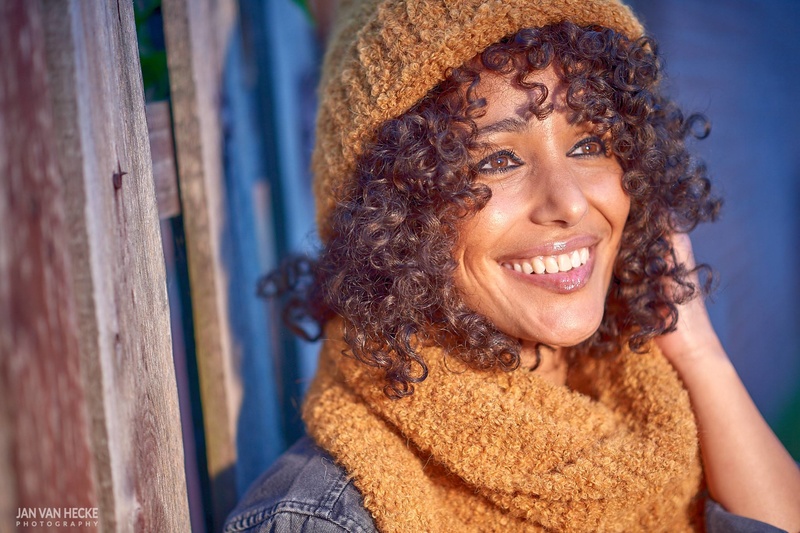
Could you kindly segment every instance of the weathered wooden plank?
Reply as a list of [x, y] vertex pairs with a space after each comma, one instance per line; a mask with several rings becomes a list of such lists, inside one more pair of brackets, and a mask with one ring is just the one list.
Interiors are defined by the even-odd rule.
[[[41, 531], [59, 528], [58, 521], [42, 522], [39, 509], [90, 508], [93, 517], [98, 505], [84, 385], [81, 379], [78, 328], [70, 278], [68, 231], [61, 175], [59, 171], [49, 95], [42, 16], [37, 3], [24, 0], [10, 0], [0, 4], [0, 114], [0, 302], [0, 442], [0, 469], [3, 488], [0, 492], [0, 531]], [[97, 531], [98, 521], [94, 519], [70, 521], [70, 530]], [[34, 509], [18, 522], [19, 509]]]
[[316, 24], [317, 34], [322, 43], [326, 42], [332, 26], [334, 22], [339, 3], [339, 0], [309, 0], [308, 5]]
[[46, 17], [47, 65], [51, 82], [59, 164], [64, 176], [74, 289], [79, 318], [81, 362], [91, 416], [92, 438], [103, 529], [111, 531], [189, 531], [189, 521], [178, 405], [172, 357], [168, 305], [141, 76], [131, 3], [112, 0], [86, 2], [79, 0], [39, 0]]
[[[0, 381], [4, 389], [0, 394], [0, 479], [5, 480], [0, 485], [0, 525], [12, 525], [17, 515], [18, 499], [16, 488], [17, 478], [13, 461], [14, 456], [11, 411], [11, 389], [5, 385], [6, 377], [0, 360]], [[4, 359], [8, 356], [5, 351], [9, 349], [6, 345], [8, 341], [3, 339], [8, 334], [0, 324], [0, 359]], [[5, 246], [6, 235], [0, 231], [3, 240], [0, 243], [0, 264], [6, 265], [5, 254], [11, 252]], [[0, 302], [10, 301], [7, 294], [0, 289]], [[0, 268], [0, 276], [7, 279], [11, 278], [10, 273]], [[0, 223], [5, 220], [2, 211], [4, 207], [0, 204]], [[4, 168], [5, 163], [0, 161], [0, 169]], [[7, 317], [5, 311], [0, 311], [3, 317]], [[5, 154], [5, 149], [0, 148], [0, 153]], [[0, 154], [0, 160], [5, 156]], [[5, 320], [3, 324], [9, 324]]]
[[159, 217], [161, 219], [171, 218], [180, 214], [181, 208], [178, 187], [170, 108], [168, 100], [146, 104], [146, 116], [153, 167], [153, 173]]
[[175, 141], [192, 299], [194, 328], [206, 440], [206, 453], [211, 487], [213, 527], [219, 529], [226, 514], [235, 503], [236, 423], [241, 397], [241, 388], [236, 378], [234, 352], [228, 316], [228, 278], [220, 255], [224, 200], [220, 106], [222, 59], [230, 33], [236, 5], [230, 0], [163, 0], [162, 7], [169, 73]]

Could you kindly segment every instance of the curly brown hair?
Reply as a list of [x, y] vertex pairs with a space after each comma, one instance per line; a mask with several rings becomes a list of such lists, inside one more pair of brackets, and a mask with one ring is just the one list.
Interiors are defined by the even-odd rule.
[[[381, 125], [372, 143], [359, 160], [356, 172], [332, 217], [332, 235], [317, 260], [295, 257], [262, 280], [261, 293], [289, 295], [284, 316], [294, 331], [306, 337], [318, 337], [327, 321], [337, 314], [345, 319], [344, 337], [354, 358], [385, 372], [385, 393], [393, 398], [412, 394], [413, 384], [426, 379], [427, 368], [418, 347], [434, 344], [448, 346], [448, 352], [477, 368], [512, 370], [520, 365], [520, 342], [498, 330], [488, 318], [466, 308], [455, 285], [453, 253], [462, 219], [484, 207], [491, 195], [487, 186], [477, 183], [472, 155], [477, 130], [473, 121], [487, 104], [475, 94], [484, 70], [513, 76], [515, 84], [539, 91], [538, 117], [548, 115], [546, 86], [525, 81], [530, 73], [552, 67], [567, 87], [566, 101], [576, 123], [585, 122], [611, 137], [610, 150], [623, 168], [622, 186], [632, 200], [601, 325], [594, 335], [570, 351], [598, 356], [619, 351], [625, 343], [638, 352], [651, 339], [675, 328], [679, 305], [698, 293], [685, 266], [676, 262], [669, 235], [692, 230], [698, 223], [715, 219], [722, 203], [712, 195], [704, 164], [692, 158], [686, 148], [686, 137], [706, 137], [710, 126], [700, 114], [685, 117], [677, 105], [659, 92], [660, 64], [654, 40], [645, 37], [634, 41], [605, 27], [579, 27], [569, 21], [540, 28], [524, 29], [492, 45], [468, 64], [451, 70], [447, 78], [404, 114]], [[678, 290], [666, 292], [663, 279], [672, 277]], [[314, 335], [304, 329], [309, 318], [320, 328]]]

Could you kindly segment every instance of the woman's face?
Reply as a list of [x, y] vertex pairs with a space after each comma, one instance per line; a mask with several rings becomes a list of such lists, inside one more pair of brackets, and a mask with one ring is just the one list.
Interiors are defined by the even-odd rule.
[[540, 342], [553, 346], [574, 346], [596, 332], [603, 316], [607, 292], [630, 205], [629, 199], [621, 187], [622, 170], [615, 157], [606, 155], [606, 139], [599, 137], [588, 124], [570, 124], [565, 101], [565, 87], [549, 68], [527, 79], [546, 84], [554, 111], [541, 121], [528, 111], [538, 94], [512, 85], [509, 78], [494, 73], [482, 72], [479, 93], [487, 101], [486, 114], [476, 120], [480, 148], [474, 155], [479, 180], [491, 189], [492, 197], [484, 208], [463, 223], [456, 251], [457, 267], [456, 282], [467, 305], [488, 317], [501, 331], [522, 341]]

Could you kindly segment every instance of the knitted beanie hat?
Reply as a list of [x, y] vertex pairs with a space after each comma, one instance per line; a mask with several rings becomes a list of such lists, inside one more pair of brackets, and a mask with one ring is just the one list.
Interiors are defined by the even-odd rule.
[[323, 65], [315, 146], [312, 161], [319, 236], [325, 243], [333, 236], [330, 226], [330, 215], [342, 195], [342, 185], [352, 178], [358, 158], [374, 139], [378, 128], [382, 123], [407, 111], [431, 89], [445, 78], [448, 69], [460, 66], [500, 39], [523, 28], [539, 27], [568, 20], [580, 26], [597, 25], [609, 27], [633, 39], [643, 36], [643, 27], [629, 8], [617, 0], [341, 0], [336, 24], [331, 35]]

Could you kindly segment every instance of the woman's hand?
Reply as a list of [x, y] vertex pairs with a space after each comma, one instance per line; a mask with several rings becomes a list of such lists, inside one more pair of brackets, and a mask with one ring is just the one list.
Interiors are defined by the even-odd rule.
[[[697, 422], [706, 478], [711, 496], [730, 512], [765, 522], [792, 532], [800, 531], [800, 469], [761, 416], [728, 358], [711, 324], [702, 296], [698, 296], [680, 306], [677, 330], [657, 339], [658, 346], [680, 375], [690, 395]], [[686, 264], [691, 269], [695, 265], [688, 235], [676, 234], [672, 239], [678, 261]]]
[[[684, 371], [684, 367], [704, 358], [716, 358], [727, 361], [727, 356], [714, 330], [709, 317], [702, 294], [698, 294], [689, 301], [679, 306], [679, 312], [677, 330], [657, 338], [656, 342], [664, 354], [676, 368], [680, 372]], [[691, 242], [688, 234], [673, 234], [672, 241], [678, 262], [685, 264], [688, 270], [692, 270], [696, 266], [692, 250]], [[690, 279], [700, 291], [700, 285], [698, 277], [695, 272]]]

